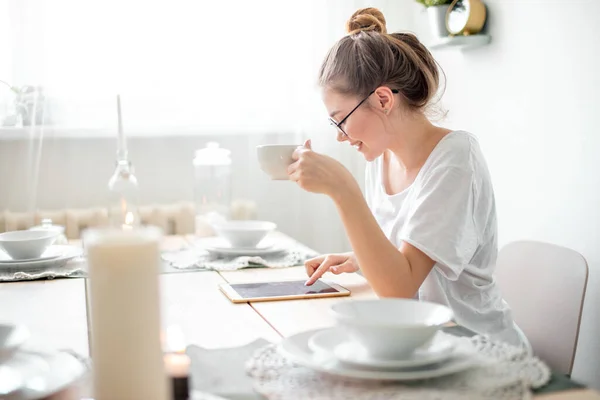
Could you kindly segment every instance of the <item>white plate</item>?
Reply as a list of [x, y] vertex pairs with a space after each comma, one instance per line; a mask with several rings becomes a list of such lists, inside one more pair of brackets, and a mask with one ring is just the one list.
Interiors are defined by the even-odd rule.
[[379, 359], [371, 357], [365, 348], [358, 343], [350, 340], [345, 332], [339, 328], [335, 327], [333, 328], [321, 330], [309, 339], [308, 344], [309, 348], [316, 352], [318, 351], [332, 353], [336, 358], [344, 363], [363, 367], [392, 369], [395, 368], [412, 368], [441, 362], [451, 357], [455, 346], [455, 342], [451, 336], [439, 333], [435, 336], [429, 345], [418, 349], [412, 354], [404, 359], [392, 360], [394, 359]]
[[259, 250], [259, 251], [271, 249], [275, 244], [270, 240], [264, 240], [259, 243], [256, 247], [234, 247], [228, 242], [224, 240], [215, 239], [215, 240], [210, 242], [205, 245], [213, 249], [217, 249], [220, 251], [238, 250], [242, 251], [255, 250]]
[[221, 238], [213, 238], [215, 239], [198, 241], [196, 243], [197, 248], [203, 249], [211, 254], [229, 256], [260, 256], [274, 254], [285, 251], [284, 247], [275, 244], [270, 240], [263, 240], [256, 248], [234, 248]]
[[207, 247], [205, 250], [211, 253], [219, 255], [240, 256], [262, 256], [274, 254], [282, 252], [286, 249], [282, 247], [274, 247], [267, 249], [227, 249], [211, 248]]
[[321, 330], [312, 330], [294, 335], [283, 339], [279, 346], [279, 352], [294, 362], [305, 367], [328, 374], [355, 379], [389, 381], [399, 381], [420, 380], [444, 376], [460, 372], [483, 364], [483, 360], [479, 358], [475, 352], [463, 350], [454, 352], [453, 356], [443, 362], [411, 369], [395, 370], [377, 370], [351, 366], [338, 360], [333, 354], [324, 352], [313, 352], [308, 346], [308, 342], [311, 336]]
[[65, 251], [64, 246], [55, 245], [49, 247], [41, 256], [37, 258], [25, 259], [13, 259], [4, 252], [0, 251], [0, 264], [7, 263], [19, 263], [31, 261], [39, 261], [52, 259], [60, 257]]
[[[13, 382], [20, 381], [18, 387], [14, 389], [11, 395], [18, 399], [29, 400], [44, 398], [52, 395], [62, 390], [71, 385], [81, 378], [87, 370], [85, 365], [68, 353], [48, 350], [40, 352], [36, 351], [20, 351], [14, 354], [13, 357], [2, 364], [1, 368], [8, 373], [13, 374]], [[5, 382], [7, 386], [10, 384]]]
[[9, 263], [0, 263], [0, 269], [15, 269], [35, 267], [50, 267], [63, 265], [69, 260], [79, 256], [83, 253], [83, 250], [79, 247], [67, 245], [56, 245], [57, 251], [63, 254], [55, 258], [30, 261], [21, 261]]

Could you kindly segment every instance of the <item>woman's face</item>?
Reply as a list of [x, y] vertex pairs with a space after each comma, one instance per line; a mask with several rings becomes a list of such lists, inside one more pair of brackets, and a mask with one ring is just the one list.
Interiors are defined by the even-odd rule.
[[[358, 98], [354, 96], [341, 94], [333, 89], [325, 88], [323, 91], [323, 101], [334, 125], [340, 124], [337, 130], [337, 140], [341, 142], [347, 141], [359, 151], [364, 156], [367, 161], [373, 161], [383, 153], [387, 148], [387, 136], [382, 117], [376, 109], [372, 108], [371, 104], [377, 104], [376, 98], [377, 96], [374, 92], [366, 98]], [[363, 101], [358, 108], [354, 109], [362, 101]]]

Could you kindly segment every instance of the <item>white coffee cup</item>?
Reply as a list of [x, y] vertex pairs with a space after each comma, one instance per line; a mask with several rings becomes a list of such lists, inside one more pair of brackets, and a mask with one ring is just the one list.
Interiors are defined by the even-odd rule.
[[289, 178], [287, 171], [288, 166], [294, 162], [292, 157], [293, 153], [300, 145], [269, 144], [267, 145], [261, 145], [257, 146], [257, 155], [259, 163], [261, 169], [274, 180], [288, 180]]

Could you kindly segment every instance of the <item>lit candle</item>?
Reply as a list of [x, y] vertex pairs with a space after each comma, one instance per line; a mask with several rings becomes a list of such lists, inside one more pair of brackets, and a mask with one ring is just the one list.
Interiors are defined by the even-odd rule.
[[172, 378], [187, 378], [189, 375], [189, 371], [191, 362], [189, 357], [184, 353], [166, 353], [164, 357], [165, 368], [168, 376]]
[[160, 230], [152, 226], [128, 230], [104, 228], [87, 230], [84, 237], [88, 254], [90, 300], [91, 345], [94, 385], [94, 399], [101, 400], [134, 399], [157, 400], [169, 400], [169, 387], [163, 357], [160, 335], [160, 305], [158, 277], [160, 265], [159, 243], [161, 238]]
[[173, 400], [189, 400], [189, 376], [191, 361], [189, 357], [185, 354], [185, 341], [181, 330], [176, 325], [168, 328], [166, 336], [167, 348], [170, 351], [164, 355], [164, 359], [165, 369], [171, 381], [172, 395]]

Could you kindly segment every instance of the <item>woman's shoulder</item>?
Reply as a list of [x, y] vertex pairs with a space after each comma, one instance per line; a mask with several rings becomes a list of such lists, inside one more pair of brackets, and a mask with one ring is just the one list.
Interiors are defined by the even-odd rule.
[[477, 137], [472, 133], [462, 130], [455, 130], [448, 133], [440, 140], [430, 156], [430, 167], [451, 167], [462, 168], [472, 170], [481, 158], [479, 143]]

